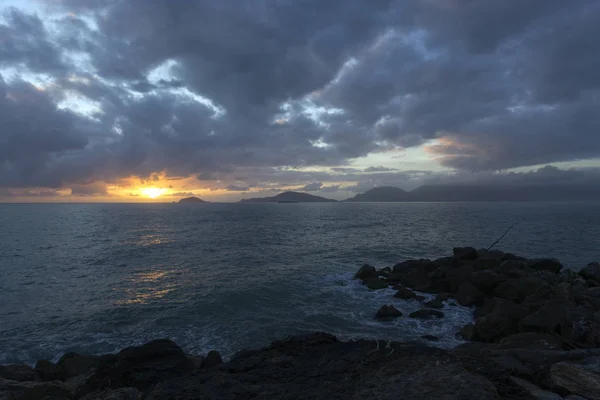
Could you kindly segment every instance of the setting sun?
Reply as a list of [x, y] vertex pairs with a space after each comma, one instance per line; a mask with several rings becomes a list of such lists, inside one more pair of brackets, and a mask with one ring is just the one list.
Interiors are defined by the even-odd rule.
[[165, 191], [165, 189], [155, 188], [145, 188], [141, 190], [141, 193], [145, 196], [153, 199], [158, 197], [162, 195]]

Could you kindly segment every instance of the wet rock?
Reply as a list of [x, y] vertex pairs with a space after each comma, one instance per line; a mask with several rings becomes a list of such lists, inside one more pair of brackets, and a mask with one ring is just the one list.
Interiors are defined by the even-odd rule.
[[484, 298], [483, 292], [478, 289], [472, 282], [467, 281], [460, 284], [458, 288], [457, 292], [455, 296], [456, 300], [463, 306], [469, 306], [483, 304]]
[[377, 273], [376, 268], [367, 264], [364, 264], [358, 271], [355, 275], [355, 278], [362, 279], [360, 280], [365, 280], [369, 278], [377, 277]]
[[597, 282], [600, 282], [600, 263], [595, 262], [587, 264], [584, 268], [583, 268], [579, 271], [579, 275], [583, 277], [585, 280], [590, 279]]
[[401, 282], [406, 286], [417, 290], [427, 288], [429, 285], [429, 273], [425, 267], [418, 267], [411, 270], [402, 276]]
[[404, 299], [406, 300], [414, 298], [417, 295], [412, 291], [410, 290], [405, 287], [400, 287], [394, 296], [395, 298]]
[[364, 282], [369, 289], [374, 290], [386, 289], [388, 286], [387, 281], [379, 278], [369, 278], [364, 281]]
[[39, 360], [35, 366], [35, 371], [40, 380], [45, 381], [49, 381], [62, 380], [63, 378], [62, 372], [61, 368], [57, 365], [47, 360]]
[[492, 312], [495, 303], [494, 302], [494, 298], [486, 297], [484, 300], [483, 304], [477, 306], [475, 309], [473, 313], [474, 318], [476, 319]]
[[510, 379], [516, 384], [524, 389], [534, 398], [538, 400], [563, 400], [562, 396], [552, 392], [542, 389], [530, 382], [520, 378], [512, 376]]
[[429, 308], [442, 309], [443, 307], [444, 306], [442, 301], [437, 298], [435, 299], [424, 303]]
[[409, 316], [410, 318], [423, 319], [437, 319], [442, 318], [444, 317], [444, 313], [440, 311], [431, 309], [422, 309], [411, 313]]
[[211, 350], [207, 355], [202, 365], [202, 368], [211, 368], [215, 366], [219, 365], [223, 363], [223, 361], [219, 352], [215, 350]]
[[431, 335], [422, 335], [421, 338], [426, 340], [428, 341], [432, 341], [436, 342], [440, 340], [439, 339], [437, 336]]
[[453, 255], [455, 259], [464, 260], [475, 260], [477, 257], [477, 251], [475, 248], [471, 247], [455, 247], [453, 250]]
[[136, 389], [131, 387], [112, 390], [108, 390], [97, 392], [91, 393], [80, 399], [82, 400], [141, 400], [143, 397], [143, 393]]
[[22, 382], [27, 381], [32, 381], [36, 379], [36, 375], [35, 370], [28, 366], [24, 364], [13, 364], [11, 365], [0, 365], [0, 378]]
[[109, 387], [113, 389], [133, 387], [143, 392], [159, 381], [179, 376], [194, 369], [194, 364], [184, 353], [181, 348], [168, 339], [159, 339], [140, 346], [127, 348], [119, 352], [112, 361], [100, 366], [78, 391], [78, 397]]
[[551, 366], [549, 374], [552, 385], [565, 394], [571, 394], [578, 395], [591, 400], [600, 400], [600, 374], [595, 373], [584, 368], [579, 365], [565, 362], [560, 362]]
[[403, 314], [401, 312], [391, 305], [383, 305], [377, 312], [375, 316], [375, 319], [391, 319], [395, 318], [402, 317]]
[[502, 276], [496, 273], [491, 270], [480, 270], [472, 273], [470, 277], [472, 283], [478, 288], [484, 292], [488, 292], [494, 289], [501, 281], [506, 280]]
[[422, 301], [426, 299], [426, 297], [422, 295], [415, 295], [414, 299], [418, 301]]
[[563, 266], [560, 262], [554, 259], [533, 259], [528, 262], [529, 267], [537, 271], [549, 271], [555, 274], [559, 273]]

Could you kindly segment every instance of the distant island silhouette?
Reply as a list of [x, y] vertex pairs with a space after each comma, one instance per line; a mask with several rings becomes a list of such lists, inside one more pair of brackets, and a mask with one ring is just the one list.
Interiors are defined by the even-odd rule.
[[196, 197], [189, 197], [187, 198], [180, 199], [178, 203], [208, 203], [208, 202]]
[[323, 197], [312, 195], [307, 193], [299, 192], [287, 191], [271, 197], [257, 198], [243, 199], [239, 202], [244, 203], [261, 203], [265, 202], [286, 203], [327, 202], [337, 202], [336, 200], [328, 199]]
[[[388, 186], [376, 187], [365, 192], [343, 201], [344, 202], [499, 202], [522, 201], [594, 201], [600, 198], [600, 187], [570, 183], [557, 185], [545, 184], [484, 185], [468, 184], [449, 184], [423, 185], [411, 191], [406, 191], [398, 187]], [[295, 203], [318, 202], [336, 202], [338, 201], [302, 192], [287, 191], [271, 197], [241, 199], [240, 203]]]

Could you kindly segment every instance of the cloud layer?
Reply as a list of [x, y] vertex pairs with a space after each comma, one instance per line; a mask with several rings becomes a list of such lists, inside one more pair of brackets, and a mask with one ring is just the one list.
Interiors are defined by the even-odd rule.
[[355, 190], [381, 182], [425, 181], [431, 171], [404, 171], [375, 164], [353, 175], [349, 161], [377, 153], [418, 148], [462, 178], [468, 173], [489, 174], [502, 169], [600, 158], [600, 53], [595, 39], [600, 36], [600, 3], [594, 0], [532, 0], [528, 1], [446, 0], [249, 1], [211, 0], [195, 2], [162, 0], [38, 1], [39, 13], [8, 7], [0, 12], [0, 188], [71, 188], [74, 195], [107, 194], [103, 184], [132, 176], [147, 179], [158, 173], [174, 178], [197, 177], [198, 184], [233, 191], [298, 184], [308, 191], [335, 191], [342, 182], [354, 182]]

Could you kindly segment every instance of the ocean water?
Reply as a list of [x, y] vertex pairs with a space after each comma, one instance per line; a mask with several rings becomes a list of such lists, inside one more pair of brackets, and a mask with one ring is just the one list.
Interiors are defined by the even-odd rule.
[[0, 364], [57, 358], [65, 352], [106, 353], [161, 337], [170, 337], [190, 353], [203, 353], [216, 348], [226, 356], [246, 348], [258, 348], [292, 334], [323, 330], [347, 339], [362, 337], [392, 340], [418, 340], [423, 333], [440, 336], [439, 346], [448, 347], [460, 343], [454, 334], [471, 319], [471, 309], [449, 306], [443, 321], [419, 321], [406, 318], [390, 322], [375, 322], [373, 316], [381, 305], [391, 303], [405, 313], [418, 309], [417, 303], [392, 298], [393, 290], [372, 292], [351, 279], [354, 273], [365, 262], [381, 268], [411, 258], [433, 258], [448, 255], [454, 245], [490, 246], [512, 223], [518, 223], [496, 247], [525, 256], [556, 257], [575, 270], [592, 261], [600, 261], [600, 203], [428, 203], [358, 204], [0, 204]]

